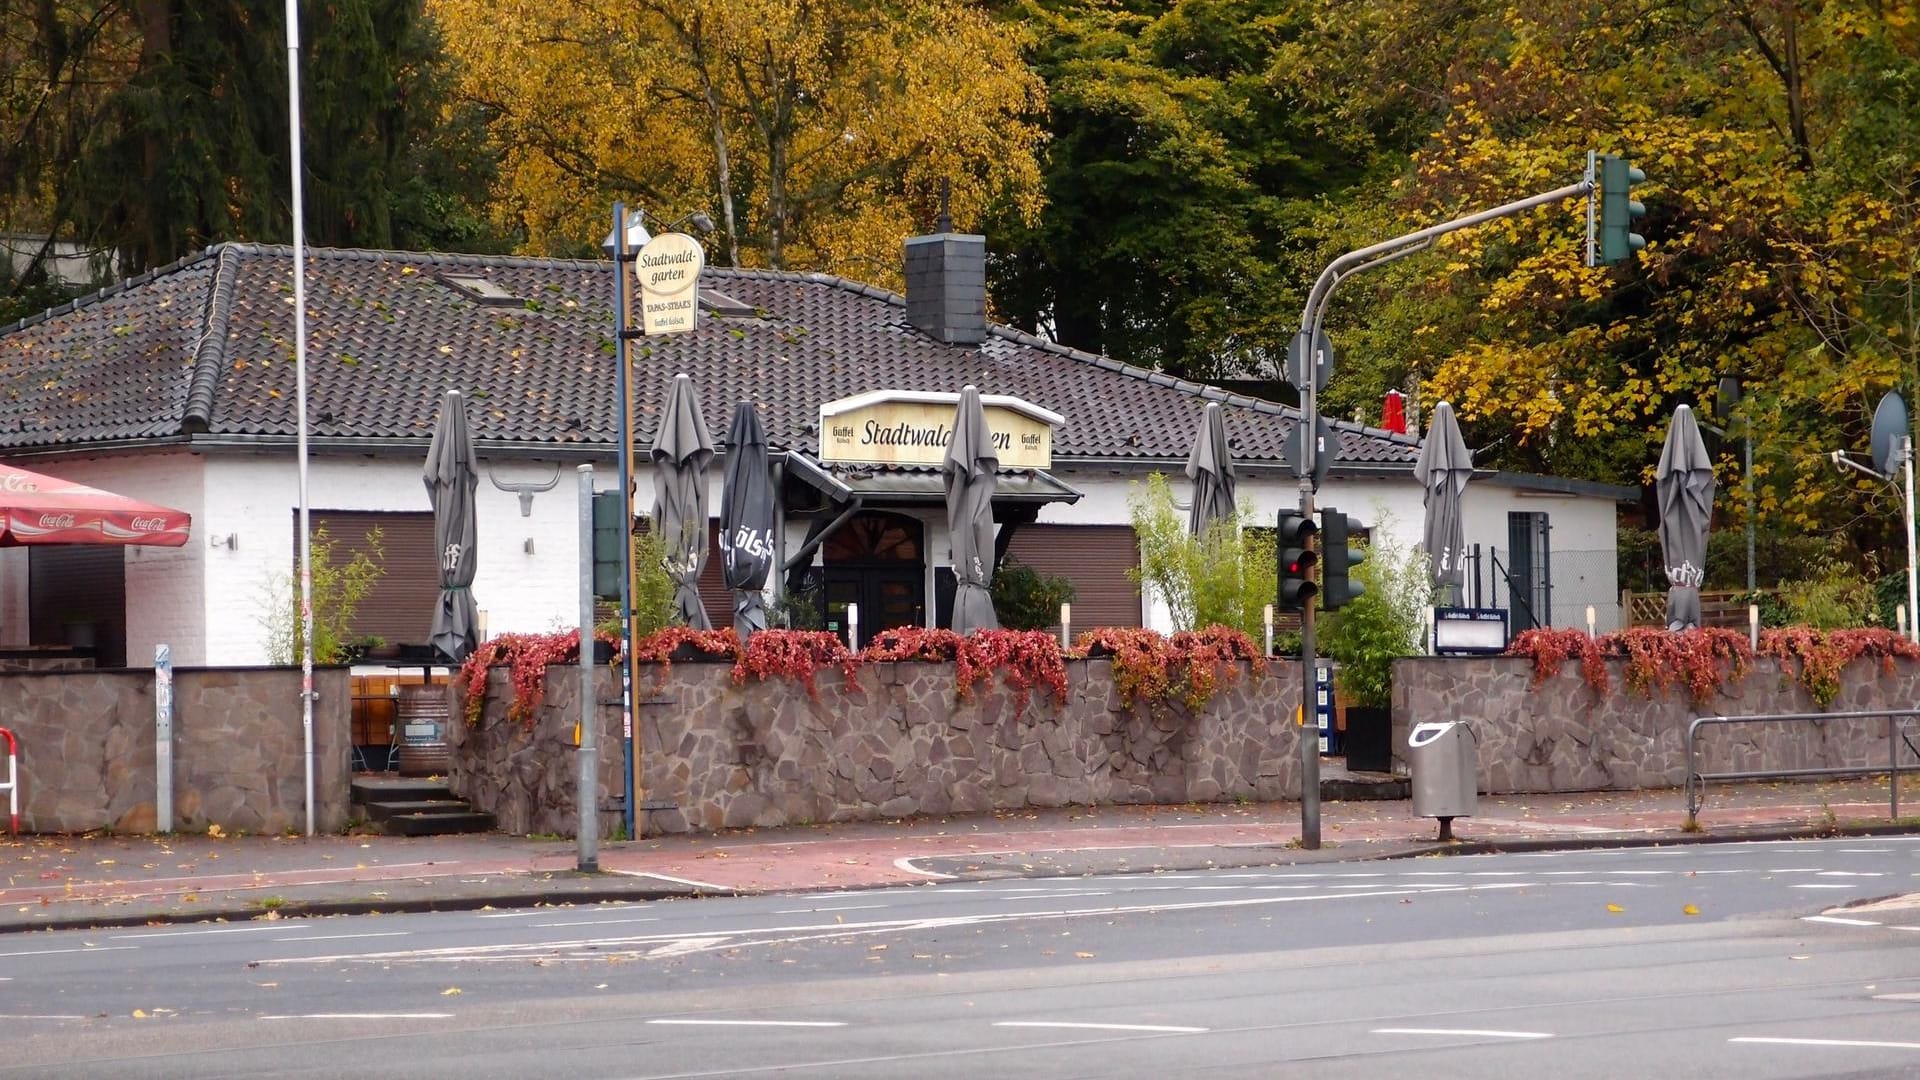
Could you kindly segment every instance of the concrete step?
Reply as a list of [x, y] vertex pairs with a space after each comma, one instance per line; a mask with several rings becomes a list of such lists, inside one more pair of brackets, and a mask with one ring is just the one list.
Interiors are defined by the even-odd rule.
[[381, 822], [393, 817], [406, 814], [441, 813], [459, 813], [472, 811], [471, 805], [465, 800], [448, 798], [438, 799], [395, 801], [383, 800], [364, 804], [367, 821]]
[[492, 814], [470, 811], [440, 811], [396, 814], [383, 820], [382, 829], [386, 834], [397, 836], [416, 836], [484, 832], [492, 831], [495, 827], [495, 818]]
[[1321, 801], [1396, 801], [1410, 798], [1410, 783], [1408, 778], [1387, 774], [1346, 772], [1341, 774], [1323, 777], [1320, 784]]
[[454, 798], [444, 780], [387, 776], [355, 776], [351, 782], [351, 802], [364, 805], [380, 802], [439, 800]]

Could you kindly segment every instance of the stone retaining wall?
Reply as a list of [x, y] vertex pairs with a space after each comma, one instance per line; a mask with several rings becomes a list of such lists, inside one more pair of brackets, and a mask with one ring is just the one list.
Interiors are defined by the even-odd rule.
[[[1297, 728], [1279, 719], [1293, 715], [1299, 680], [1245, 674], [1196, 717], [1177, 712], [1156, 716], [1121, 708], [1107, 659], [1068, 663], [1069, 701], [1059, 706], [1039, 693], [1016, 720], [1014, 694], [996, 680], [957, 703], [950, 664], [882, 663], [861, 667], [853, 689], [838, 671], [820, 672], [816, 698], [787, 680], [733, 684], [730, 664], [681, 663], [641, 673], [645, 803], [672, 806], [647, 813], [647, 834], [1045, 806], [1297, 798], [1299, 787]], [[466, 726], [458, 699], [450, 738], [453, 790], [496, 817], [503, 832], [574, 835], [576, 673], [551, 671], [545, 702], [530, 727], [504, 718], [511, 692], [504, 669], [494, 669], [482, 721]], [[606, 705], [598, 708], [603, 808], [623, 790], [618, 712]], [[602, 702], [617, 698], [613, 674], [601, 667], [596, 693]], [[611, 833], [617, 814], [601, 814], [602, 834]]]
[[[1471, 723], [1477, 736], [1480, 792], [1487, 794], [1677, 787], [1685, 781], [1685, 732], [1692, 717], [1860, 711], [1920, 704], [1920, 663], [1898, 660], [1890, 673], [1876, 660], [1855, 661], [1842, 675], [1839, 695], [1825, 710], [1812, 701], [1795, 676], [1774, 659], [1758, 658], [1745, 678], [1724, 684], [1709, 703], [1697, 707], [1682, 690], [1639, 694], [1626, 686], [1625, 661], [1609, 661], [1609, 693], [1597, 697], [1585, 682], [1580, 661], [1571, 662], [1535, 688], [1531, 658], [1409, 658], [1394, 663], [1393, 738], [1396, 771], [1405, 771], [1405, 742], [1412, 723], [1460, 718]], [[1767, 724], [1704, 728], [1700, 743], [1700, 771], [1709, 772], [1885, 765], [1888, 751], [1884, 719]]]
[[[0, 724], [18, 737], [23, 831], [51, 833], [105, 829], [150, 833], [156, 826], [154, 675], [150, 669], [0, 673]], [[305, 778], [299, 670], [280, 668], [174, 669], [174, 828], [198, 831], [215, 824], [230, 832], [273, 833], [305, 827]], [[315, 671], [316, 828], [338, 832], [348, 823], [351, 685], [346, 668]]]

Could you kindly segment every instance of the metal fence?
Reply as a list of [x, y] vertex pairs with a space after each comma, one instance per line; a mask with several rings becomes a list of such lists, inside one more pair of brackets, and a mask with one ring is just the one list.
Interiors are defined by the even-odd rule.
[[[1904, 733], [1904, 721], [1920, 715], [1920, 709], [1822, 713], [1696, 717], [1688, 725], [1685, 744], [1685, 794], [1688, 828], [1695, 827], [1705, 782], [1716, 780], [1779, 779], [1785, 778], [1889, 775], [1890, 819], [1899, 819], [1900, 745], [1904, 742], [1910, 750], [1916, 749]], [[1822, 723], [1838, 720], [1868, 720], [1886, 718], [1887, 765], [1883, 767], [1869, 765], [1767, 770], [1743, 770], [1703, 773], [1698, 771], [1697, 741], [1703, 728], [1718, 726], [1799, 723]]]
[[1594, 607], [1596, 631], [1607, 632], [1621, 628], [1620, 595], [1616, 589], [1617, 570], [1614, 552], [1606, 550], [1556, 550], [1530, 562], [1533, 573], [1515, 572], [1511, 551], [1488, 546], [1468, 555], [1468, 573], [1475, 583], [1468, 599], [1478, 596], [1479, 605], [1507, 609], [1512, 634], [1536, 626], [1586, 627], [1586, 607]]

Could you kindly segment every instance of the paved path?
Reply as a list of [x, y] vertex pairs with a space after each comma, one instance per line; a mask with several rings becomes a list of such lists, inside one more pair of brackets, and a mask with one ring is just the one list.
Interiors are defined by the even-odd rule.
[[[1441, 851], [1810, 834], [1839, 827], [1888, 827], [1885, 783], [1861, 781], [1826, 785], [1760, 784], [1714, 788], [1702, 816], [1705, 832], [1686, 833], [1679, 791], [1500, 797], [1481, 800], [1480, 816], [1455, 822], [1462, 845], [1438, 846], [1434, 822], [1413, 817], [1407, 801], [1323, 803], [1323, 849], [1299, 850], [1299, 809], [1295, 804], [1075, 808], [668, 837], [601, 846], [601, 875], [576, 874], [574, 844], [495, 835], [404, 839], [380, 837], [27, 837], [0, 846], [0, 931], [58, 926], [251, 917], [270, 911], [335, 912], [571, 902], [716, 893], [802, 892], [982, 878], [1293, 864], [1415, 855]], [[1920, 785], [1910, 785], [1908, 797], [1920, 806]]]

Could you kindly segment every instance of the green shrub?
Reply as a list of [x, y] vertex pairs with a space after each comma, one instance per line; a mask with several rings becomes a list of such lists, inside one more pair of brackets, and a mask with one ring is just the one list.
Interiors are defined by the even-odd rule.
[[1156, 473], [1130, 492], [1128, 502], [1141, 553], [1141, 565], [1128, 571], [1136, 586], [1151, 587], [1169, 609], [1176, 630], [1191, 630], [1220, 624], [1240, 630], [1257, 642], [1264, 636], [1264, 607], [1272, 602], [1275, 588], [1274, 541], [1270, 530], [1249, 529], [1253, 514], [1250, 503], [1241, 503], [1234, 527], [1211, 527], [1202, 539], [1189, 535], [1186, 513], [1175, 504], [1172, 486], [1165, 475]]
[[1398, 543], [1389, 533], [1387, 521], [1377, 522], [1365, 561], [1353, 570], [1352, 578], [1362, 584], [1365, 592], [1341, 609], [1324, 617], [1323, 652], [1338, 663], [1337, 685], [1350, 706], [1385, 707], [1391, 704], [1392, 660], [1420, 652], [1424, 610], [1431, 604], [1431, 583], [1425, 556]]
[[993, 573], [991, 592], [994, 609], [1002, 628], [1012, 630], [1043, 630], [1059, 625], [1060, 605], [1072, 603], [1077, 593], [1072, 583], [1063, 577], [1044, 574], [1009, 556]]
[[635, 534], [633, 542], [635, 578], [633, 606], [637, 634], [644, 635], [664, 628], [673, 623], [675, 586], [665, 567], [666, 550], [663, 538], [651, 529]]
[[1873, 590], [1855, 569], [1837, 560], [1821, 559], [1814, 564], [1815, 576], [1783, 583], [1778, 591], [1790, 624], [1802, 624], [1821, 630], [1865, 627], [1874, 621], [1875, 599]]
[[[384, 574], [383, 532], [376, 527], [365, 534], [366, 548], [344, 562], [336, 562], [336, 543], [324, 526], [313, 531], [308, 549], [313, 621], [313, 662], [326, 665], [352, 662], [374, 645], [383, 644], [378, 638], [354, 638], [350, 626], [360, 604]], [[265, 620], [271, 662], [288, 666], [300, 662], [303, 650], [298, 576], [275, 574], [269, 588], [270, 599]]]

